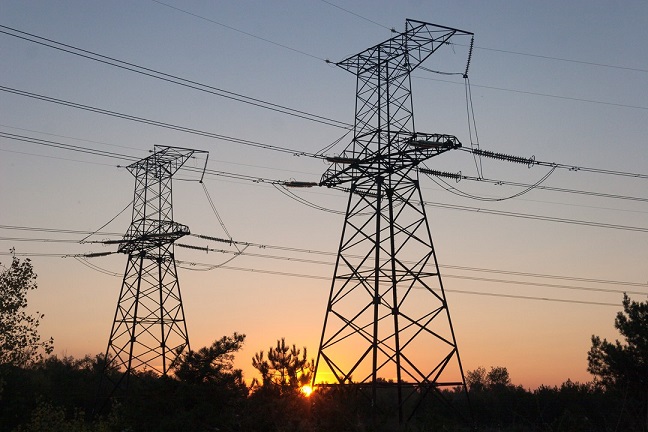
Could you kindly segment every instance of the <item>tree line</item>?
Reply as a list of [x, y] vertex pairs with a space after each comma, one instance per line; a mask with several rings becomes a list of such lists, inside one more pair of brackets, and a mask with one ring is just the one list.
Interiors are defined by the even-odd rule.
[[531, 390], [513, 384], [505, 366], [479, 368], [466, 372], [467, 391], [460, 387], [442, 391], [445, 402], [426, 396], [406, 424], [398, 424], [396, 408], [388, 403], [389, 385], [380, 390], [385, 396], [379, 407], [372, 407], [362, 391], [352, 386], [318, 387], [311, 393], [305, 388], [312, 380], [313, 360], [308, 358], [306, 349], [279, 339], [265, 351], [258, 351], [250, 361], [260, 377], [247, 384], [241, 370], [234, 367], [235, 356], [245, 343], [245, 335], [237, 333], [221, 337], [207, 347], [179, 353], [168, 376], [159, 376], [149, 371], [135, 371], [130, 377], [127, 392], [101, 393], [100, 381], [108, 374], [121, 374], [116, 370], [107, 370], [103, 354], [78, 358], [52, 356], [53, 339], [41, 339], [38, 330], [42, 314], [29, 315], [26, 311], [28, 292], [37, 288], [36, 275], [29, 260], [21, 261], [14, 256], [10, 265], [2, 269], [0, 275], [0, 431], [14, 432], [159, 431], [414, 431], [446, 430], [451, 431], [611, 431], [648, 432], [648, 301], [636, 302], [625, 296], [614, 323], [622, 339], [611, 342], [593, 335], [588, 355], [588, 369], [595, 379], [586, 383], [568, 381], [559, 386], [544, 386]]

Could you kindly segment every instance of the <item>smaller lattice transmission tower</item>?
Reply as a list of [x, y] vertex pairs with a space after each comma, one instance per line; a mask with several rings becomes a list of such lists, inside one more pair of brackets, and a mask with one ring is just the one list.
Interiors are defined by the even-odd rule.
[[442, 397], [442, 388], [466, 387], [457, 344], [433, 244], [418, 177], [418, 167], [426, 160], [462, 146], [456, 136], [439, 133], [423, 133], [415, 130], [411, 86], [411, 73], [438, 50], [461, 38], [472, 45], [472, 33], [456, 29], [408, 19], [404, 32], [336, 64], [356, 76], [356, 104], [353, 140], [339, 156], [327, 158], [331, 165], [321, 178], [320, 185], [347, 190], [349, 196], [313, 379], [315, 385], [353, 386], [369, 398], [374, 411], [395, 408], [401, 423], [414, 412], [427, 394]]
[[106, 352], [106, 372], [101, 386], [110, 394], [128, 385], [128, 379], [132, 371], [151, 371], [160, 375], [167, 375], [172, 363], [180, 353], [189, 348], [189, 341], [174, 254], [174, 242], [190, 233], [189, 228], [173, 220], [172, 177], [194, 154], [208, 152], [175, 147], [155, 146], [154, 153], [128, 166], [128, 170], [135, 178], [135, 186], [131, 225], [119, 243], [118, 251], [128, 255], [127, 263]]

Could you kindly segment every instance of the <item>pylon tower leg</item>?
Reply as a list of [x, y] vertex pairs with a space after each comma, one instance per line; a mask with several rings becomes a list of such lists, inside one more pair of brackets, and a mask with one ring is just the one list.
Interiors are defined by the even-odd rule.
[[178, 354], [190, 346], [175, 262], [171, 244], [154, 254], [149, 252], [131, 253], [129, 256], [107, 349], [107, 355], [111, 360], [112, 367], [126, 371], [146, 369], [160, 375], [167, 375], [170, 367]]
[[372, 186], [363, 185], [363, 193], [353, 186], [350, 195], [325, 318], [316, 368], [317, 379], [321, 382], [357, 385], [370, 398], [373, 405], [386, 405], [382, 394], [395, 393], [381, 388], [396, 388], [396, 403], [400, 421], [414, 410], [423, 396], [430, 392], [438, 393], [441, 387], [465, 386], [461, 362], [418, 181], [410, 176], [397, 174], [378, 178]]

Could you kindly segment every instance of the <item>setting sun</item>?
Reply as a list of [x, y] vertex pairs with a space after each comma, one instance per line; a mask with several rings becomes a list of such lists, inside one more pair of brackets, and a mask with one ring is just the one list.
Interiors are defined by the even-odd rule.
[[302, 386], [300, 390], [305, 397], [310, 397], [313, 391], [313, 389], [311, 386], [307, 385], [303, 386]]

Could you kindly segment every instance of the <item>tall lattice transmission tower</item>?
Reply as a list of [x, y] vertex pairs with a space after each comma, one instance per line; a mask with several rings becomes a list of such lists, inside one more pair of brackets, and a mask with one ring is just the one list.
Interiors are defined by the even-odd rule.
[[127, 386], [131, 371], [145, 370], [166, 376], [174, 359], [184, 350], [190, 347], [174, 254], [174, 242], [190, 233], [189, 228], [173, 220], [172, 177], [194, 154], [207, 152], [183, 148], [155, 146], [153, 154], [128, 166], [128, 170], [135, 178], [135, 188], [132, 213], [132, 222], [127, 232], [119, 243], [118, 251], [128, 255], [127, 263], [106, 352], [106, 371], [116, 370], [118, 376], [105, 374], [112, 394], [117, 388]]
[[463, 371], [419, 183], [417, 166], [428, 159], [461, 146], [459, 140], [453, 135], [417, 132], [414, 123], [410, 73], [439, 49], [450, 45], [453, 38], [464, 37], [472, 45], [473, 33], [413, 20], [406, 20], [406, 31], [336, 64], [357, 76], [354, 139], [339, 156], [327, 158], [332, 164], [322, 177], [320, 185], [349, 190], [348, 202], [315, 369], [314, 384], [353, 384], [369, 397], [373, 407], [394, 406], [394, 402], [383, 403], [384, 398], [396, 397], [399, 421], [412, 414], [422, 399], [430, 393], [440, 396], [442, 387], [466, 386]]

